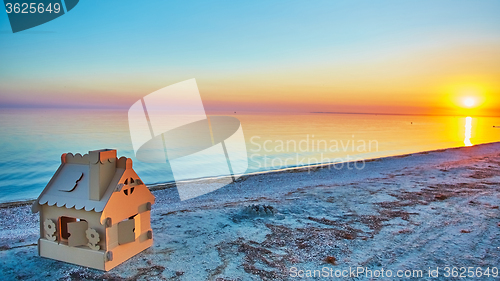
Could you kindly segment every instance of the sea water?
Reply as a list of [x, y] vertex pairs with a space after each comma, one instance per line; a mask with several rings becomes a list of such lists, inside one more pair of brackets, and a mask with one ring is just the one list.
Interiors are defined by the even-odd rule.
[[[248, 173], [261, 172], [322, 163], [353, 161], [362, 169], [363, 160], [373, 158], [500, 141], [500, 128], [493, 128], [500, 125], [500, 117], [386, 115], [364, 114], [294, 113], [250, 113], [218, 112], [208, 115], [233, 116], [240, 120], [246, 143], [248, 159]], [[6, 202], [33, 199], [37, 197], [60, 165], [61, 154], [67, 152], [84, 154], [91, 150], [110, 148], [117, 149], [118, 155], [133, 158], [135, 170], [147, 185], [152, 185], [174, 181], [168, 163], [144, 163], [135, 159], [128, 127], [127, 110], [39, 109], [1, 109], [0, 114], [0, 202]]]

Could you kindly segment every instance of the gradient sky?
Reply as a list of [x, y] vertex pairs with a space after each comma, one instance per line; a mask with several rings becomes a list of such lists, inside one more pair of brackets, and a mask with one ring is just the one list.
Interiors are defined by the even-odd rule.
[[[29, 30], [12, 34], [6, 12], [0, 12], [0, 107], [106, 107], [127, 108], [140, 98], [160, 88], [195, 77], [207, 111], [277, 111], [300, 112], [320, 111], [500, 115], [500, 1], [216, 1], [172, 1], [84, 0], [64, 16]], [[463, 109], [463, 98], [473, 96], [478, 106], [474, 109]]]

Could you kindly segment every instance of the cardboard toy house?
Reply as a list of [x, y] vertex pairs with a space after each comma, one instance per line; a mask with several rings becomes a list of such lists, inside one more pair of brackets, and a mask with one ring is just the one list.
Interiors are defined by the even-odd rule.
[[116, 158], [116, 150], [105, 150], [91, 151], [83, 156], [79, 154], [74, 155], [70, 153], [61, 155], [61, 165], [33, 205], [32, 210], [40, 213], [40, 237], [38, 241], [38, 247], [40, 256], [107, 271], [151, 246], [153, 242], [152, 231], [150, 225], [150, 211], [155, 198], [137, 175], [132, 168], [132, 160], [125, 157]]

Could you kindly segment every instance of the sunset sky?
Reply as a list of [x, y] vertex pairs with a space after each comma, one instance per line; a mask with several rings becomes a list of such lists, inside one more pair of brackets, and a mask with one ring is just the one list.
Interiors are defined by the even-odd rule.
[[128, 108], [138, 99], [160, 88], [195, 77], [207, 111], [312, 112], [317, 111], [435, 114], [500, 115], [500, 1], [227, 1], [92, 1], [84, 0], [64, 16], [29, 30], [13, 34], [5, 11], [0, 12], [0, 107], [49, 107]]

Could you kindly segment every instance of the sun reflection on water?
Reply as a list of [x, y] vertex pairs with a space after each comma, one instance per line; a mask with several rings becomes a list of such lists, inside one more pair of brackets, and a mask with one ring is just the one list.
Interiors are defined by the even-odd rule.
[[471, 139], [472, 135], [472, 118], [470, 117], [466, 117], [465, 128], [465, 137], [464, 142], [465, 146], [473, 146], [470, 139]]

